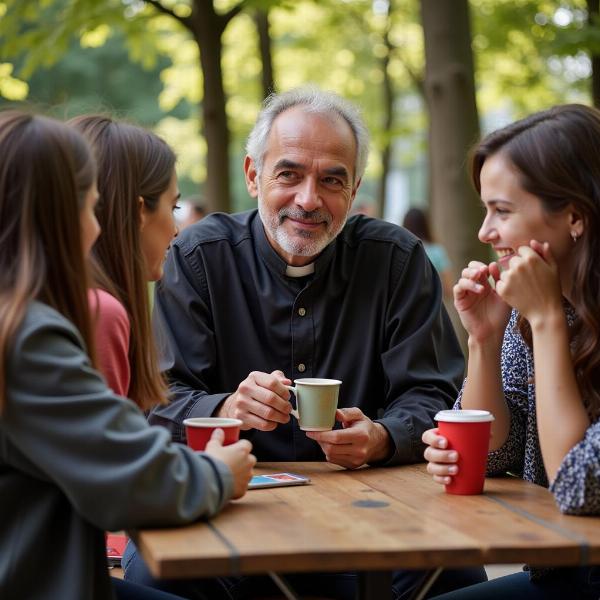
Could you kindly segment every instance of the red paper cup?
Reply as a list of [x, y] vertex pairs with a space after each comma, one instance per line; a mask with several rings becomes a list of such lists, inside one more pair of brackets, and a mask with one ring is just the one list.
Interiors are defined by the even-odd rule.
[[448, 449], [456, 450], [459, 456], [457, 464], [458, 468], [458, 474], [452, 476], [452, 482], [445, 486], [445, 491], [451, 494], [468, 495], [481, 494], [483, 491], [490, 436], [491, 422], [495, 419], [490, 412], [481, 410], [445, 410], [437, 413], [434, 419], [438, 421], [439, 434], [448, 440]]
[[207, 444], [213, 433], [218, 427], [224, 431], [224, 438], [223, 445], [227, 445], [235, 443], [239, 438], [240, 429], [242, 422], [240, 419], [208, 417], [209, 418], [189, 418], [184, 420], [184, 424], [186, 431], [187, 441], [187, 445], [196, 450], [201, 451], [205, 450]]

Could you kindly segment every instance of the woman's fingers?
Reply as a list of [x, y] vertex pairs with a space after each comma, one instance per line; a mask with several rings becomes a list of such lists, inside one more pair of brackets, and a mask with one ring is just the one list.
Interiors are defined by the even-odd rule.
[[474, 269], [487, 268], [487, 265], [484, 263], [480, 261], [471, 261], [468, 263], [468, 267]]
[[479, 266], [469, 266], [463, 269], [461, 273], [461, 278], [471, 280], [480, 284], [484, 287], [489, 285], [488, 278], [490, 274], [488, 266], [480, 263], [470, 263], [469, 265], [473, 264], [477, 264]]
[[501, 275], [501, 271], [499, 266], [497, 262], [491, 262], [489, 266], [489, 272], [496, 283], [499, 280]]
[[466, 267], [462, 270], [461, 275], [463, 277], [473, 279], [478, 279], [482, 277], [487, 271], [487, 267], [477, 268]]
[[422, 441], [428, 446], [425, 451], [424, 456], [428, 462], [427, 467], [428, 473], [432, 475], [434, 482], [444, 485], [448, 485], [451, 481], [451, 477], [458, 472], [458, 466], [455, 464], [458, 459], [458, 453], [453, 450], [447, 450], [447, 439], [439, 435], [437, 427], [424, 432], [422, 436]]
[[440, 448], [445, 448], [447, 445], [447, 440], [443, 437], [438, 434], [439, 430], [437, 427], [425, 431], [422, 435], [422, 442], [429, 446], [434, 446]]
[[485, 287], [481, 284], [470, 278], [461, 277], [455, 286], [455, 292], [459, 293], [469, 291], [478, 294], [484, 291]]
[[555, 262], [548, 242], [540, 242], [536, 240], [530, 240], [530, 248], [532, 249], [544, 259], [544, 261], [550, 265], [554, 265]]
[[449, 464], [456, 463], [458, 459], [458, 455], [456, 451], [450, 450], [442, 450], [434, 448], [431, 446], [425, 450], [424, 456], [427, 461], [435, 463], [440, 463]]
[[453, 479], [449, 476], [440, 476], [434, 475], [433, 478], [434, 482], [443, 485], [449, 485]]
[[427, 472], [434, 476], [438, 476], [443, 477], [455, 475], [458, 473], [458, 466], [454, 464], [445, 464], [439, 463], [429, 462], [427, 466]]

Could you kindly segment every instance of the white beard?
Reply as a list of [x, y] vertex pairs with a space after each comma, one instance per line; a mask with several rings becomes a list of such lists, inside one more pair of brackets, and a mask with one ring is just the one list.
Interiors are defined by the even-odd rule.
[[[294, 256], [311, 257], [319, 254], [335, 239], [346, 223], [347, 213], [340, 223], [334, 224], [330, 214], [320, 210], [310, 212], [306, 212], [298, 208], [282, 208], [277, 214], [267, 213], [259, 196], [258, 205], [259, 215], [266, 230], [283, 251]], [[290, 235], [283, 226], [284, 219], [289, 216], [295, 218], [312, 219], [326, 223], [325, 231], [314, 232], [303, 230], [298, 230], [295, 235]]]

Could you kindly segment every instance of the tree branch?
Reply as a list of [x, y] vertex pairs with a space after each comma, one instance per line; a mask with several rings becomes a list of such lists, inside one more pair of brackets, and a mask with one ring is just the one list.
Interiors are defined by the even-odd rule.
[[224, 29], [231, 19], [232, 19], [244, 9], [248, 3], [247, 0], [240, 0], [240, 2], [231, 8], [228, 12], [223, 14], [222, 17], [224, 26], [223, 29]]
[[149, 4], [154, 7], [157, 11], [161, 13], [169, 16], [180, 22], [184, 27], [191, 31], [193, 30], [191, 20], [187, 17], [182, 17], [178, 15], [171, 9], [165, 6], [158, 0], [144, 0], [145, 3]]
[[424, 99], [425, 95], [424, 78], [422, 74], [414, 70], [402, 56], [399, 52], [398, 46], [396, 49], [396, 57], [399, 59], [413, 84]]

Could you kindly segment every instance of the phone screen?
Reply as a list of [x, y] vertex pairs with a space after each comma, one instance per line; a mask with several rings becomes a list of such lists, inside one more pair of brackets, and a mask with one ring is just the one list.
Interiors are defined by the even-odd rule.
[[310, 478], [305, 476], [291, 473], [272, 473], [274, 474], [257, 475], [253, 476], [249, 484], [249, 489], [269, 487], [301, 485], [306, 484], [310, 482]]

